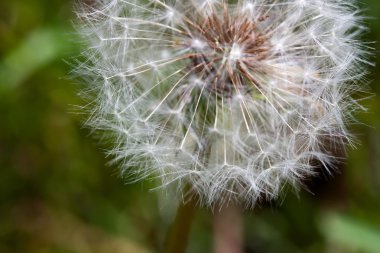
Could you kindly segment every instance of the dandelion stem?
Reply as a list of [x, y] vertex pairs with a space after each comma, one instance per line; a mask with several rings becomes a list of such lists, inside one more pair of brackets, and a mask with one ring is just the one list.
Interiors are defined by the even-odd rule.
[[191, 227], [192, 221], [195, 215], [197, 209], [196, 204], [197, 206], [197, 201], [195, 197], [191, 197], [188, 202], [181, 202], [178, 207], [175, 219], [170, 228], [166, 238], [164, 249], [163, 253], [184, 253], [187, 247], [188, 237]]
[[214, 253], [243, 253], [243, 224], [242, 213], [239, 207], [234, 205], [230, 205], [228, 206], [224, 206], [219, 209], [215, 211], [214, 218]]

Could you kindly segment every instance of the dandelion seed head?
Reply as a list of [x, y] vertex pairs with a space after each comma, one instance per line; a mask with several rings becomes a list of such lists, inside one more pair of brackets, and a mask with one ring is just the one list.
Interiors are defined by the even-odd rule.
[[276, 199], [286, 184], [299, 188], [303, 179], [318, 174], [317, 162], [329, 170], [337, 159], [337, 151], [354, 142], [346, 126], [354, 120], [354, 113], [362, 108], [351, 94], [364, 90], [365, 69], [369, 62], [368, 47], [358, 40], [365, 29], [355, 1], [319, 0], [240, 0], [236, 1], [210, 0], [169, 1], [157, 0], [114, 0], [107, 2], [97, 0], [93, 8], [79, 10], [81, 34], [88, 40], [89, 48], [84, 53], [87, 59], [79, 68], [80, 73], [88, 79], [89, 87], [88, 97], [93, 97], [91, 105], [95, 104], [88, 123], [96, 129], [112, 134], [115, 145], [109, 152], [120, 165], [122, 173], [136, 180], [153, 177], [159, 180], [161, 188], [176, 187], [181, 193], [188, 184], [204, 204], [211, 206], [219, 202], [240, 201], [251, 208], [259, 199]]

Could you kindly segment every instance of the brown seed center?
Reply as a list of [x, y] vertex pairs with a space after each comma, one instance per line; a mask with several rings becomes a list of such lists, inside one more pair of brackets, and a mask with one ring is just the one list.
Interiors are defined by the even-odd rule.
[[224, 97], [231, 97], [236, 92], [245, 93], [260, 85], [254, 75], [260, 71], [260, 62], [268, 56], [269, 44], [267, 36], [258, 26], [260, 23], [265, 21], [267, 17], [262, 17], [254, 18], [244, 12], [240, 13], [230, 14], [227, 6], [224, 6], [223, 10], [218, 13], [216, 11], [212, 12], [205, 17], [198, 17], [193, 20], [186, 20], [192, 29], [187, 34], [190, 43], [188, 43], [194, 53], [189, 56], [190, 61], [189, 68], [196, 74], [198, 78], [204, 82], [208, 91], [213, 92]]

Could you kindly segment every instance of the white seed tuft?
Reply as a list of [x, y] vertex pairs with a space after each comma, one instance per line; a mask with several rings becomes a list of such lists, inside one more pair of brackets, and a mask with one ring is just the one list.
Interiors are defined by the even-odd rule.
[[113, 134], [114, 148], [110, 152], [120, 164], [124, 174], [136, 180], [151, 177], [159, 179], [163, 188], [174, 185], [183, 191], [188, 184], [206, 205], [213, 205], [221, 201], [240, 201], [252, 206], [261, 198], [276, 199], [286, 183], [292, 185], [297, 189], [304, 178], [317, 174], [316, 160], [328, 170], [333, 165], [340, 150], [353, 141], [346, 125], [354, 120], [353, 115], [361, 107], [352, 96], [353, 92], [363, 91], [363, 79], [368, 61], [368, 47], [359, 42], [359, 37], [365, 28], [354, 0], [240, 0], [236, 1], [216, 0], [179, 0], [175, 1], [153, 0], [95, 0], [95, 6], [80, 8], [81, 32], [88, 41], [90, 47], [84, 53], [86, 60], [79, 68], [81, 75], [88, 78], [88, 96], [93, 98], [89, 105], [93, 109], [89, 122], [94, 128]]

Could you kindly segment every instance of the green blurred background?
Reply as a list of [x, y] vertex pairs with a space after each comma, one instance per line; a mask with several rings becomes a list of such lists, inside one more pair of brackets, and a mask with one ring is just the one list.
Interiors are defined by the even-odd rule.
[[[72, 2], [63, 0], [0, 0], [0, 252], [55, 252], [85, 253], [90, 252], [125, 252], [129, 253], [156, 252], [160, 249], [166, 231], [173, 215], [173, 203], [162, 193], [149, 191], [151, 185], [147, 182], [126, 185], [119, 176], [116, 167], [108, 166], [103, 152], [106, 147], [98, 143], [83, 126], [85, 115], [78, 113], [75, 106], [84, 103], [76, 96], [81, 86], [68, 78], [71, 67], [66, 62], [79, 55], [81, 46], [71, 23], [74, 18]], [[291, 193], [279, 202], [270, 204], [263, 204], [245, 215], [245, 232], [246, 252], [276, 252], [380, 253], [380, 96], [364, 101], [370, 112], [358, 116], [366, 124], [351, 127], [362, 143], [355, 149], [350, 149], [348, 161], [340, 166], [340, 172], [333, 177], [325, 176], [310, 182], [310, 192], [304, 191], [298, 196]], [[188, 253], [210, 252], [212, 243], [212, 218], [208, 210], [200, 210], [197, 214], [191, 234]], [[367, 21], [371, 31], [364, 39], [368, 41], [380, 41], [380, 0], [360, 0], [367, 16], [374, 17]], [[376, 65], [369, 77], [373, 92], [378, 93], [380, 89], [380, 64]], [[380, 44], [375, 42], [376, 54], [380, 51]]]

